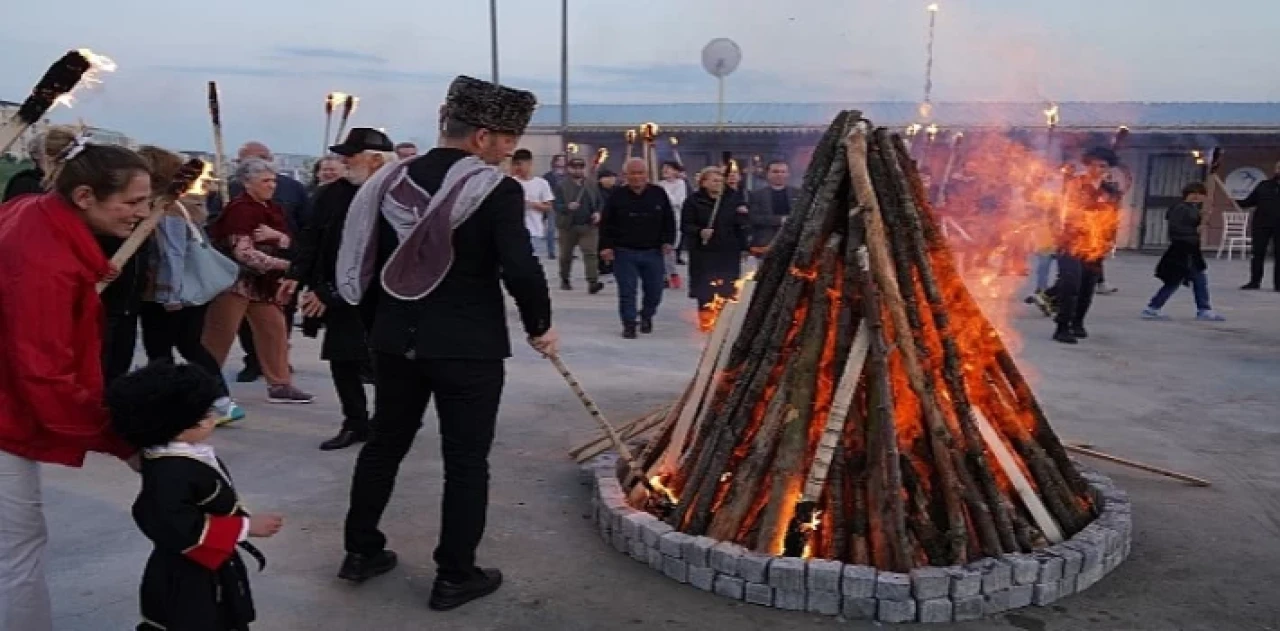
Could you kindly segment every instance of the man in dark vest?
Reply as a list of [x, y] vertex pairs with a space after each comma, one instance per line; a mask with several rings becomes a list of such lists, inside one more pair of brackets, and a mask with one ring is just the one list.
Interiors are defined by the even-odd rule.
[[287, 279], [281, 283], [279, 299], [284, 304], [300, 286], [311, 289], [299, 299], [304, 318], [303, 334], [315, 336], [311, 324], [323, 322], [325, 329], [320, 358], [329, 362], [331, 375], [343, 415], [343, 422], [339, 434], [319, 445], [325, 451], [342, 449], [366, 440], [369, 433], [369, 412], [362, 374], [370, 358], [366, 332], [368, 323], [357, 307], [346, 303], [338, 296], [335, 272], [343, 228], [350, 205], [360, 187], [384, 164], [395, 160], [392, 142], [383, 132], [369, 128], [353, 128], [343, 143], [329, 148], [332, 153], [342, 156], [345, 172], [343, 177], [321, 187], [316, 193], [309, 221], [296, 242], [295, 253]]
[[338, 576], [358, 583], [391, 570], [398, 561], [377, 526], [390, 497], [399, 466], [419, 429], [428, 403], [435, 397], [445, 474], [440, 540], [434, 554], [438, 571], [428, 606], [446, 611], [496, 591], [503, 580], [499, 570], [478, 568], [474, 554], [485, 530], [489, 477], [488, 462], [504, 380], [504, 361], [511, 353], [502, 286], [514, 297], [529, 343], [544, 356], [557, 354], [557, 336], [552, 330], [548, 286], [524, 224], [524, 193], [519, 183], [503, 174], [496, 165], [512, 154], [537, 104], [534, 94], [462, 76], [451, 85], [441, 113], [441, 147], [384, 168], [363, 185], [353, 201], [345, 223], [336, 272], [339, 294], [352, 305], [375, 299], [371, 344], [375, 354], [376, 394], [371, 436], [357, 459], [345, 528], [346, 555]]

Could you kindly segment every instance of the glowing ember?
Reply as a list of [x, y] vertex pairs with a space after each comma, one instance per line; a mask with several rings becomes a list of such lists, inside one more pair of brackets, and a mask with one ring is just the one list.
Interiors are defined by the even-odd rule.
[[55, 105], [60, 104], [71, 108], [74, 103], [74, 92], [83, 86], [90, 90], [93, 86], [103, 83], [98, 74], [116, 72], [118, 65], [108, 57], [97, 54], [88, 49], [79, 49], [78, 52], [89, 62], [90, 67], [73, 90], [61, 95], [55, 99]]
[[670, 502], [672, 504], [678, 504], [678, 499], [674, 493], [664, 484], [661, 476], [652, 476], [649, 481], [652, 488], [663, 495], [666, 501]]
[[184, 195], [204, 195], [215, 186], [216, 182], [213, 176], [212, 163], [205, 161], [200, 175], [192, 183], [184, 193]]

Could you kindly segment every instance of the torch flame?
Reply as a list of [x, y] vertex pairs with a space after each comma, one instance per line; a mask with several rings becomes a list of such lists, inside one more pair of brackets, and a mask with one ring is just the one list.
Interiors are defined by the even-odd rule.
[[633, 129], [629, 129], [625, 132], [624, 136], [627, 143], [631, 144], [635, 142], [637, 135], [637, 131]]
[[669, 142], [673, 147], [678, 145], [679, 143], [678, 138], [675, 136], [670, 136], [669, 138]]
[[931, 124], [926, 130], [927, 135], [930, 142], [932, 142], [937, 136], [939, 132], [939, 127], [935, 124]]
[[61, 104], [67, 107], [72, 107], [74, 102], [74, 92], [82, 86], [91, 87], [102, 83], [98, 73], [106, 73], [115, 72], [118, 67], [115, 61], [108, 57], [95, 53], [88, 48], [77, 50], [89, 63], [89, 70], [85, 72], [80, 81], [72, 90], [59, 96], [54, 101], [55, 105]]
[[568, 143], [566, 146], [566, 151], [568, 154], [575, 155], [580, 152], [580, 146], [575, 143]]
[[922, 127], [920, 124], [914, 123], [906, 127], [906, 135], [909, 137], [914, 137], [921, 131]]
[[604, 147], [601, 147], [597, 149], [594, 167], [598, 167], [602, 164], [608, 159], [609, 155], [608, 149]]
[[1058, 125], [1060, 120], [1058, 103], [1050, 103], [1049, 107], [1042, 111], [1046, 118], [1046, 124], [1050, 127], [1054, 127]]
[[927, 11], [931, 13], [937, 13], [940, 9], [939, 4], [935, 2], [927, 6]]
[[1202, 151], [1198, 150], [1192, 150], [1191, 153], [1196, 165], [1205, 165], [1205, 160]]
[[665, 496], [666, 500], [673, 504], [678, 504], [678, 500], [674, 493], [667, 487], [663, 483], [661, 476], [655, 475], [650, 478], [649, 481], [653, 489]]
[[184, 195], [204, 195], [214, 186], [215, 182], [212, 169], [213, 164], [205, 160], [200, 174], [191, 184], [184, 193]]
[[643, 137], [646, 142], [653, 142], [656, 138], [661, 128], [655, 123], [651, 122], [647, 122], [642, 124], [640, 129]]

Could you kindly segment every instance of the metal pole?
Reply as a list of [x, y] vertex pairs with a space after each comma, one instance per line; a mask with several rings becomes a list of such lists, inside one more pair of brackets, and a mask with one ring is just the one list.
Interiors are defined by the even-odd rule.
[[725, 79], [723, 75], [718, 77], [717, 126], [717, 131], [721, 131], [723, 127], [725, 92]]
[[568, 0], [562, 0], [561, 5], [562, 12], [561, 29], [561, 100], [560, 132], [567, 162], [568, 158], [567, 147], [568, 143], [569, 109], [568, 64], [569, 55], [568, 44]]
[[497, 0], [490, 0], [490, 25], [491, 47], [491, 79], [494, 84], [499, 84], [499, 63], [498, 40]]

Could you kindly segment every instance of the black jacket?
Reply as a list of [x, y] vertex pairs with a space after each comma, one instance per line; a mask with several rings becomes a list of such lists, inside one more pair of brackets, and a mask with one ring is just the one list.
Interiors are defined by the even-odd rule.
[[[514, 298], [527, 336], [540, 336], [551, 328], [551, 302], [543, 268], [532, 251], [528, 232], [524, 225], [524, 192], [518, 181], [505, 177], [471, 217], [453, 230], [453, 265], [432, 293], [417, 301], [400, 300], [378, 292], [370, 343], [375, 351], [424, 359], [456, 359], [501, 360], [511, 355], [505, 303], [499, 281]], [[437, 194], [448, 168], [468, 154], [458, 149], [436, 147], [409, 165], [409, 177], [430, 194]], [[391, 225], [381, 216], [378, 221], [378, 265], [380, 270], [399, 241]]]
[[1258, 227], [1271, 228], [1280, 227], [1280, 174], [1258, 184], [1246, 199], [1238, 203], [1243, 208], [1255, 208], [1251, 222], [1252, 227]]
[[[362, 313], [360, 308], [350, 305], [337, 294], [335, 275], [343, 228], [350, 206], [359, 188], [344, 178], [318, 188], [311, 201], [312, 211], [309, 218], [294, 246], [294, 257], [287, 277], [299, 281], [300, 286], [310, 287], [327, 307], [323, 318], [325, 333], [321, 348], [321, 358], [330, 361], [351, 361], [368, 358], [367, 327], [372, 318], [372, 313]], [[371, 302], [363, 306], [371, 309], [375, 305]]]
[[34, 193], [38, 194], [45, 192], [42, 184], [45, 174], [39, 167], [22, 170], [12, 175], [5, 188], [1, 202], [6, 202], [23, 194]]
[[[150, 246], [144, 244], [135, 255], [130, 258], [121, 271], [120, 275], [105, 288], [100, 295], [104, 310], [108, 317], [137, 316], [148, 281], [149, 266], [147, 252]], [[117, 237], [97, 235], [95, 238], [108, 258], [112, 257], [123, 244], [125, 240]]]
[[668, 196], [664, 189], [656, 185], [649, 184], [639, 194], [626, 186], [617, 187], [611, 193], [605, 203], [601, 221], [600, 240], [600, 250], [609, 250], [617, 248], [636, 250], [654, 250], [666, 245], [675, 245], [677, 228], [674, 213]]
[[[704, 190], [700, 189], [687, 199], [683, 207], [681, 220], [684, 242], [689, 252], [744, 252], [749, 248], [750, 222], [748, 214], [737, 212], [739, 197], [735, 195], [726, 197], [721, 202], [719, 208], [715, 210], [714, 227], [711, 223], [715, 200]], [[701, 230], [710, 226], [713, 230], [713, 235], [707, 244], [703, 244], [700, 234]]]
[[1168, 236], [1171, 243], [1182, 243], [1199, 247], [1200, 241], [1199, 227], [1201, 222], [1201, 212], [1199, 206], [1183, 201], [1170, 208], [1166, 213]]
[[[787, 215], [775, 214], [773, 206], [773, 189], [767, 186], [750, 192], [745, 196], [750, 210], [751, 238], [751, 246], [756, 247], [768, 247], [781, 227], [783, 222]], [[789, 186], [786, 189], [793, 214], [800, 202], [800, 189]]]

